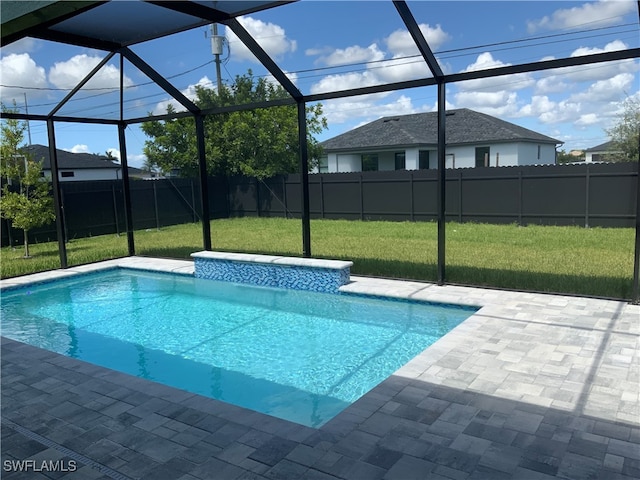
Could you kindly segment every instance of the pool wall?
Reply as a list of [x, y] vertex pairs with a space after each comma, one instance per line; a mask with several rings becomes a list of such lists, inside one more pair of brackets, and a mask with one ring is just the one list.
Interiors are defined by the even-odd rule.
[[350, 268], [354, 263], [347, 261], [328, 260], [248, 254], [240, 254], [221, 252], [202, 251], [191, 254], [194, 259], [195, 276], [198, 278], [263, 286], [329, 293], [337, 293], [340, 287], [350, 282]]

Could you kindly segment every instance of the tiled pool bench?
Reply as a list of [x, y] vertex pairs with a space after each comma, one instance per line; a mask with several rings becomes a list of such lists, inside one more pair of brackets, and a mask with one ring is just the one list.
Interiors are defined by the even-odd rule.
[[195, 277], [200, 278], [273, 287], [331, 293], [337, 293], [340, 287], [350, 282], [350, 269], [353, 263], [349, 261], [328, 260], [251, 254], [243, 254], [209, 251], [202, 251], [191, 254], [194, 259]]

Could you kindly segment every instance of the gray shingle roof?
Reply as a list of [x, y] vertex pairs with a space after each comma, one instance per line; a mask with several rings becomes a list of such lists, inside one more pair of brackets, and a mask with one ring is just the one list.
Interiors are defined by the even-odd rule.
[[611, 151], [615, 149], [615, 146], [613, 141], [608, 141], [604, 143], [584, 150], [587, 152], [606, 152]]
[[[74, 153], [56, 149], [59, 169], [117, 169], [121, 166], [114, 163], [105, 156], [86, 153]], [[45, 170], [50, 170], [49, 148], [45, 146], [36, 144], [22, 148], [26, 153], [30, 155], [34, 161], [41, 161]]]
[[[437, 111], [407, 115], [384, 117], [322, 142], [322, 147], [327, 151], [369, 148], [382, 148], [390, 146], [437, 145]], [[561, 141], [485, 114], [468, 109], [457, 109], [446, 112], [446, 144], [451, 145], [522, 141], [542, 143], [561, 144]]]

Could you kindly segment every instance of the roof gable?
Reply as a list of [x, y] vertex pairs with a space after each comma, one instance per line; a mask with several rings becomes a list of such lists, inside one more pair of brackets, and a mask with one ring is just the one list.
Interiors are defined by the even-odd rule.
[[585, 152], [609, 152], [615, 149], [615, 145], [613, 141], [608, 141], [604, 143], [587, 149], [586, 148]]
[[[105, 156], [87, 153], [74, 153], [58, 149], [56, 149], [59, 170], [60, 169], [118, 169], [122, 167]], [[26, 153], [31, 156], [34, 161], [42, 162], [43, 169], [50, 170], [51, 166], [48, 147], [41, 145], [32, 145], [22, 148]]]
[[[320, 143], [325, 150], [332, 150], [362, 148], [381, 148], [393, 146], [422, 145], [437, 145], [438, 116], [437, 112], [422, 113], [381, 118]], [[560, 141], [539, 133], [479, 112], [468, 109], [449, 110], [446, 115], [446, 141], [447, 145], [526, 141], [541, 143], [560, 144]]]

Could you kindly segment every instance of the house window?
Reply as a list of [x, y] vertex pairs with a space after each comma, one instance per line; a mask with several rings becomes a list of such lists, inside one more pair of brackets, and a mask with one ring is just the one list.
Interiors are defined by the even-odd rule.
[[405, 153], [403, 152], [398, 152], [400, 153], [395, 153], [395, 170], [405, 170], [406, 168], [406, 164]]
[[537, 159], [540, 160], [541, 156], [541, 147], [539, 144], [537, 147]]
[[318, 169], [319, 173], [328, 173], [328, 157], [320, 157], [318, 165]]
[[490, 147], [475, 147], [475, 167], [479, 168], [480, 167], [488, 167], [489, 165]]
[[429, 151], [427, 150], [420, 150], [419, 153], [419, 169], [429, 169], [430, 165], [429, 164]]
[[76, 174], [72, 171], [61, 171], [60, 174], [60, 176], [64, 178], [65, 177], [74, 177], [75, 175]]
[[378, 171], [378, 154], [363, 154], [361, 158], [362, 162], [362, 171]]

